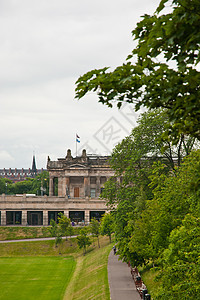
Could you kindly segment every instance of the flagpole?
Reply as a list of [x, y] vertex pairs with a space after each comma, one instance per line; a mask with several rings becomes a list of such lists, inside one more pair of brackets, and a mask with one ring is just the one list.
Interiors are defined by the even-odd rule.
[[77, 156], [77, 143], [80, 143], [79, 139], [81, 138], [77, 135], [77, 132], [76, 134], [76, 158]]
[[77, 156], [77, 133], [76, 135], [76, 158]]

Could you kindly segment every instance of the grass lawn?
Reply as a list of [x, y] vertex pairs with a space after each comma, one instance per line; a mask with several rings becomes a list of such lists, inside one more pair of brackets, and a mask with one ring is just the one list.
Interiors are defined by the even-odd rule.
[[27, 256], [59, 256], [59, 252], [66, 256], [73, 254], [79, 251], [77, 247], [76, 239], [71, 239], [72, 242], [68, 241], [63, 241], [63, 243], [56, 248], [54, 245], [55, 245], [55, 241], [53, 240], [45, 241], [23, 242], [5, 243], [1, 243], [0, 246], [0, 257], [13, 257], [22, 256], [20, 257]]
[[0, 258], [0, 299], [7, 300], [30, 300], [35, 299], [40, 300], [59, 300], [63, 299], [66, 287], [74, 271], [76, 263], [73, 257], [58, 257], [6, 257]]
[[100, 242], [101, 248], [98, 249], [97, 240], [90, 246], [86, 255], [83, 255], [83, 250], [78, 249], [76, 239], [64, 241], [56, 249], [54, 240], [47, 241], [20, 242], [0, 244], [0, 300], [56, 300], [106, 300], [110, 300], [110, 296], [107, 273], [107, 264], [109, 252], [111, 251], [113, 244], [110, 244], [108, 237], [101, 237]]

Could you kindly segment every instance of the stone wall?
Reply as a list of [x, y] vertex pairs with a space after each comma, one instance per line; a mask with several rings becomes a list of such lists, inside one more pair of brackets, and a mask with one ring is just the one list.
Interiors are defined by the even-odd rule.
[[108, 211], [105, 201], [97, 198], [93, 199], [80, 198], [76, 199], [68, 199], [68, 197], [59, 197], [51, 196], [53, 197], [45, 196], [34, 196], [20, 195], [16, 196], [12, 195], [6, 195], [4, 194], [0, 196], [0, 199], [1, 225], [6, 225], [6, 212], [21, 212], [22, 216], [22, 220], [20, 225], [27, 226], [27, 212], [42, 212], [43, 216], [43, 224], [38, 225], [48, 225], [48, 212], [55, 211], [60, 212], [58, 211], [63, 211], [66, 216], [69, 217], [69, 211], [84, 211], [85, 219], [85, 224], [88, 224], [90, 220], [89, 219], [90, 212], [97, 211], [101, 212], [102, 211]]

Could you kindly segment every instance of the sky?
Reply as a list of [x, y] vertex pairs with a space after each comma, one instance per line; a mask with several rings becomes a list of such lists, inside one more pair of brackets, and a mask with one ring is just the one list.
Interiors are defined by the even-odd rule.
[[[83, 148], [89, 154], [110, 155], [114, 146], [131, 133], [132, 128], [136, 126], [138, 115], [130, 105], [126, 105], [120, 110], [99, 104], [96, 93], [91, 93], [80, 100], [75, 100], [75, 81], [82, 75], [90, 70], [107, 66], [112, 69], [122, 64], [135, 45], [132, 39], [131, 32], [144, 14], [153, 14], [160, 1], [158, 0], [103, 0], [99, 1], [89, 0], [0, 0], [0, 113], [0, 168], [31, 168], [34, 153], [37, 168], [46, 168], [47, 159], [48, 155], [51, 160], [66, 157], [67, 149], [71, 149], [73, 156], [81, 155]], [[76, 134], [78, 134], [80, 143], [76, 142]]]

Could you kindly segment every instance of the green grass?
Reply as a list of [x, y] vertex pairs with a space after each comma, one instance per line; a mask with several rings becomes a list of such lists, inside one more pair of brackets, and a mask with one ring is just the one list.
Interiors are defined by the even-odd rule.
[[85, 256], [81, 255], [77, 257], [77, 262], [76, 269], [74, 273], [71, 281], [66, 291], [65, 295], [64, 300], [90, 300], [88, 299], [95, 300], [110, 300], [110, 295], [107, 270], [108, 256], [111, 250], [113, 245], [109, 243], [109, 239], [104, 237], [100, 239], [101, 246], [100, 250], [95, 243], [95, 248], [91, 249]]
[[156, 276], [158, 276], [159, 272], [160, 271], [154, 268], [150, 268], [152, 269], [147, 269], [141, 272], [142, 279], [146, 286], [149, 293], [151, 294], [152, 298], [156, 295], [160, 287], [161, 281], [162, 280], [155, 280]]
[[[101, 248], [99, 249], [97, 245], [97, 240], [89, 247], [87, 254], [83, 257], [83, 250], [78, 249], [75, 237], [70, 241], [64, 241], [57, 249], [53, 240], [47, 241], [24, 242], [6, 243], [0, 244], [0, 299], [21, 300], [41, 299], [46, 300], [56, 299], [63, 300], [87, 300], [91, 299], [100, 300], [110, 300], [110, 295], [107, 274], [107, 268], [108, 256], [113, 245], [109, 243], [109, 237], [100, 237]], [[76, 265], [74, 271], [69, 276], [62, 273], [62, 265], [63, 261], [71, 263], [69, 259], [65, 258], [70, 256]], [[57, 280], [57, 273], [53, 271], [52, 265], [61, 270], [63, 280], [63, 289], [56, 286], [54, 290], [54, 284]], [[32, 298], [24, 296], [19, 296], [19, 292], [27, 293], [24, 284], [28, 287], [33, 287], [33, 291], [30, 292]], [[48, 295], [43, 295], [43, 283], [52, 292]], [[31, 265], [36, 272], [36, 275], [32, 274]], [[50, 259], [52, 262], [47, 263], [47, 267], [43, 264]], [[41, 293], [42, 298], [39, 298], [35, 293]], [[27, 262], [28, 268], [26, 266], [25, 262]], [[53, 292], [58, 289], [58, 292]], [[51, 298], [55, 296], [58, 298]], [[39, 280], [39, 275], [41, 276]]]
[[31, 242], [27, 241], [23, 242], [5, 243], [0, 243], [0, 257], [30, 256], [59, 256], [59, 252], [63, 255], [70, 255], [79, 251], [77, 247], [76, 239], [74, 238], [75, 239], [71, 239], [71, 243], [68, 239], [68, 241], [63, 241], [63, 242], [59, 247], [55, 248], [55, 242], [54, 240], [44, 241], [35, 241]]
[[[46, 227], [40, 226], [35, 227], [31, 227], [27, 226], [28, 227], [18, 226], [0, 226], [0, 240], [8, 240], [23, 239], [34, 238], [51, 237], [51, 235], [49, 231], [50, 226]], [[79, 234], [79, 233], [82, 228], [80, 227], [73, 227], [73, 231], [74, 231], [73, 235], [75, 235]]]
[[0, 299], [5, 300], [36, 300], [58, 300], [62, 299], [67, 285], [71, 277], [75, 267], [75, 260], [71, 257], [11, 257], [7, 258], [0, 258]]

